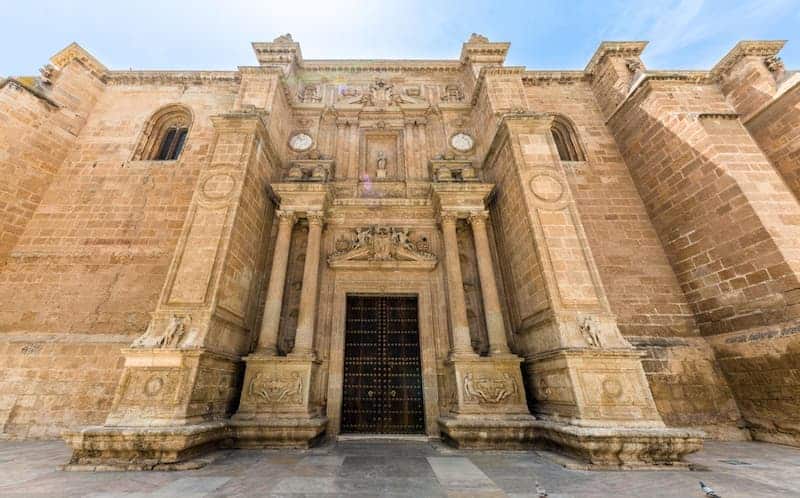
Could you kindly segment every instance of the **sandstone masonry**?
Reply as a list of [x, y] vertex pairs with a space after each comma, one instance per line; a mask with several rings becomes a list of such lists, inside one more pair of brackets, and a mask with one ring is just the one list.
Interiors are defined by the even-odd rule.
[[0, 384], [0, 435], [11, 438], [67, 438], [76, 468], [152, 468], [175, 465], [213, 447], [307, 446], [342, 432], [346, 377], [347, 295], [415, 296], [424, 433], [462, 447], [490, 448], [547, 445], [602, 468], [668, 464], [699, 448], [703, 437], [765, 440], [800, 446], [800, 73], [786, 70], [777, 55], [784, 42], [742, 41], [710, 71], [649, 71], [640, 60], [645, 42], [603, 42], [583, 71], [537, 71], [503, 65], [509, 45], [472, 35], [456, 60], [307, 60], [290, 35], [252, 45], [259, 64], [230, 71], [111, 71], [75, 43], [56, 54], [38, 77], [0, 79]]

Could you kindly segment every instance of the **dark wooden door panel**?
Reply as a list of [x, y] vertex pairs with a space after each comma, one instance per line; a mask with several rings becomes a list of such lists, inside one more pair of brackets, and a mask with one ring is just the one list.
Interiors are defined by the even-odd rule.
[[347, 296], [342, 432], [390, 433], [424, 433], [424, 409], [419, 348], [417, 297], [397, 296]]

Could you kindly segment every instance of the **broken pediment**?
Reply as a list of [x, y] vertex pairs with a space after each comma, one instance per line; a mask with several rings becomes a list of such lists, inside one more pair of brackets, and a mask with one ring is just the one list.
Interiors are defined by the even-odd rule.
[[400, 269], [404, 268], [427, 269], [433, 269], [437, 263], [437, 258], [430, 250], [430, 239], [424, 235], [410, 236], [408, 229], [400, 228], [371, 226], [357, 229], [348, 234], [343, 234], [336, 239], [334, 252], [328, 256], [328, 263], [331, 268], [373, 268]]

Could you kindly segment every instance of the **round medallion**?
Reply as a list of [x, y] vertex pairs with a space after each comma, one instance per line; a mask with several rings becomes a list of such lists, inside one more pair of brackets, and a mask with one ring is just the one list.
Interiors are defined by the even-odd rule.
[[164, 383], [163, 378], [155, 376], [149, 379], [144, 386], [144, 391], [146, 395], [150, 396], [154, 396], [162, 390]]
[[542, 201], [554, 202], [560, 199], [563, 193], [563, 187], [559, 181], [548, 174], [538, 174], [533, 177], [530, 182], [530, 186], [532, 193]]
[[312, 147], [313, 143], [312, 137], [307, 134], [303, 133], [297, 133], [290, 138], [289, 142], [289, 146], [295, 151], [299, 152], [303, 152], [308, 150]]
[[202, 188], [202, 192], [208, 199], [220, 199], [225, 197], [233, 191], [235, 184], [235, 179], [230, 175], [226, 173], [219, 173], [208, 177], [203, 183]]
[[463, 132], [459, 132], [451, 137], [450, 141], [450, 145], [456, 150], [460, 152], [467, 152], [471, 150], [474, 146], [474, 139], [469, 135]]
[[613, 398], [618, 398], [622, 393], [622, 386], [618, 380], [614, 379], [605, 379], [602, 383], [602, 388], [604, 393], [609, 396]]

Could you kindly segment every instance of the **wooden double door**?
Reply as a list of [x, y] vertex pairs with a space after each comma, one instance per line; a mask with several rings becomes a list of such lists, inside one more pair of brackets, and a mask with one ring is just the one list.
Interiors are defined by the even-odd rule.
[[423, 401], [418, 322], [418, 304], [416, 296], [347, 295], [342, 416], [342, 433], [404, 434], [425, 434]]

